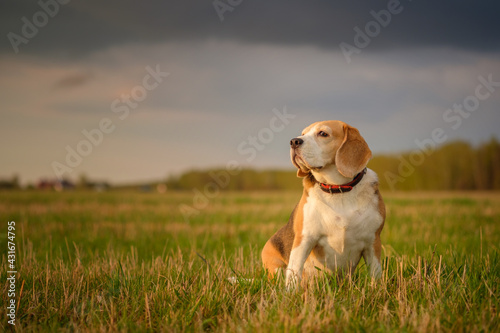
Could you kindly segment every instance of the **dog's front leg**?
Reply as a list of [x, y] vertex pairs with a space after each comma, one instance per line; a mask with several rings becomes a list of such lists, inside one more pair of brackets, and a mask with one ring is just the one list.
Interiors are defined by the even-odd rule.
[[310, 237], [302, 237], [300, 244], [296, 246], [291, 250], [289, 263], [287, 267], [286, 276], [286, 286], [288, 290], [296, 289], [302, 277], [304, 266], [306, 260], [310, 254], [316, 242], [316, 240]]
[[373, 247], [367, 247], [363, 252], [363, 257], [369, 269], [371, 277], [377, 279], [381, 277], [382, 270], [380, 260], [380, 256], [378, 256]]

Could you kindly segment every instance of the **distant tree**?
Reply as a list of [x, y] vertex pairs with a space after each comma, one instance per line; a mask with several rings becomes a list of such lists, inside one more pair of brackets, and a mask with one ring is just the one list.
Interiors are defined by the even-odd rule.
[[171, 174], [171, 175], [168, 176], [164, 182], [169, 190], [182, 190], [182, 188], [179, 183], [179, 177], [175, 176]]
[[478, 189], [500, 189], [500, 144], [494, 136], [490, 141], [478, 147], [474, 161], [475, 170], [474, 171], [475, 181]]
[[89, 189], [91, 184], [86, 174], [85, 173], [81, 173], [79, 176], [77, 184], [77, 188], [82, 189]]
[[0, 189], [11, 190], [20, 189], [20, 185], [19, 176], [16, 174], [14, 174], [9, 181], [9, 179], [0, 179]]
[[15, 189], [19, 189], [21, 188], [20, 183], [19, 176], [18, 174], [14, 174], [12, 177], [11, 184], [12, 182], [12, 187]]

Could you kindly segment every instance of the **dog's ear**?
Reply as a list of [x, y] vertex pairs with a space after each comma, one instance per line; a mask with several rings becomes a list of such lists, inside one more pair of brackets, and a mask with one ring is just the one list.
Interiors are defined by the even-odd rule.
[[310, 173], [311, 172], [307, 172], [301, 171], [303, 170], [299, 168], [297, 171], [297, 177], [303, 178], [309, 175]]
[[347, 125], [344, 125], [344, 138], [342, 144], [336, 153], [335, 162], [338, 170], [344, 177], [353, 178], [358, 173], [362, 171], [366, 166], [372, 155], [371, 151], [363, 138], [357, 129]]

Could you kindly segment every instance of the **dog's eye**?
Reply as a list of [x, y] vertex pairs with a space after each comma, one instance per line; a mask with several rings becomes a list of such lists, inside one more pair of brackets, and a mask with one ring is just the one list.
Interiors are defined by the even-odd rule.
[[318, 134], [318, 136], [324, 137], [328, 137], [328, 134], [326, 132], [322, 131], [321, 130]]

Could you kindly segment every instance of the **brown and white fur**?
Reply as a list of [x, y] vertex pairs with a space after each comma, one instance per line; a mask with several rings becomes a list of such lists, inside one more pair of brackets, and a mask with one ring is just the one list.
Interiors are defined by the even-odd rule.
[[303, 178], [303, 195], [291, 215], [288, 223], [276, 232], [265, 245], [262, 252], [263, 265], [271, 278], [280, 269], [286, 269], [286, 284], [288, 288], [295, 288], [301, 279], [314, 275], [319, 269], [352, 274], [362, 256], [370, 270], [371, 276], [378, 278], [381, 274], [381, 245], [380, 234], [384, 225], [385, 215], [385, 206], [378, 189], [378, 179], [376, 173], [369, 169], [359, 183], [353, 187], [351, 191], [343, 193], [327, 193], [322, 190], [319, 183], [338, 185], [349, 183], [359, 173], [364, 170], [371, 156], [371, 151], [357, 129], [339, 121], [323, 121], [312, 124], [303, 130], [302, 135], [291, 140], [291, 161], [298, 168], [297, 175]]

